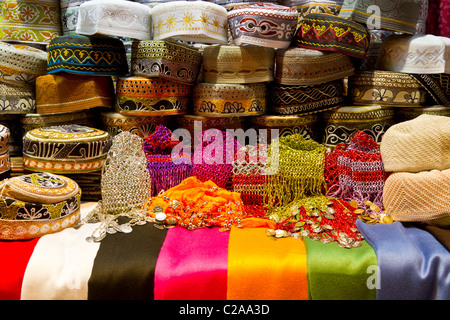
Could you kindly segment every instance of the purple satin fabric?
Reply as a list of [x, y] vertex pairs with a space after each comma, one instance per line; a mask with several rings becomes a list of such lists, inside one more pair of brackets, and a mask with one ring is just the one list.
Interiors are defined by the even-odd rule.
[[175, 228], [169, 229], [157, 261], [155, 272], [155, 281], [154, 294], [155, 300], [226, 300], [227, 296], [227, 283], [228, 249], [229, 232], [220, 232], [218, 228], [204, 228], [191, 231], [176, 226]]
[[450, 252], [428, 232], [411, 224], [398, 222], [387, 224], [368, 225], [358, 219], [357, 226], [363, 235], [375, 250], [379, 266], [380, 286], [377, 292], [377, 300], [446, 300], [450, 299]]

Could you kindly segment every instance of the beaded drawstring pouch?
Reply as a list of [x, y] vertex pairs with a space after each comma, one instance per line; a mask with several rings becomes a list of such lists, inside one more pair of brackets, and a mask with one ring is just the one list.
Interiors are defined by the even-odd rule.
[[359, 208], [363, 220], [374, 223], [381, 222], [389, 222], [390, 218], [383, 213], [383, 190], [388, 174], [384, 169], [379, 146], [371, 137], [362, 131], [358, 131], [348, 144], [343, 143], [338, 145], [334, 151], [326, 153], [325, 158], [325, 169], [324, 174], [327, 186], [327, 195], [349, 201], [354, 201]]
[[272, 169], [267, 171], [264, 199], [264, 204], [268, 209], [267, 217], [275, 222], [275, 227], [267, 230], [267, 234], [279, 238], [290, 236], [294, 238], [306, 237], [325, 243], [337, 241], [339, 246], [347, 248], [357, 247], [361, 245], [362, 236], [356, 227], [357, 209], [344, 200], [325, 196], [326, 188], [324, 175], [325, 159], [325, 147], [313, 140], [307, 140], [300, 134], [294, 134], [272, 140], [272, 144], [277, 143], [279, 148], [273, 148], [269, 151], [268, 166]]
[[[114, 137], [112, 145], [108, 152], [106, 162], [102, 169], [101, 184], [101, 189], [102, 199], [98, 201], [97, 205], [81, 222], [78, 227], [85, 223], [100, 223], [99, 227], [86, 240], [90, 242], [99, 242], [109, 234], [120, 232], [128, 233], [132, 231], [132, 227], [136, 225], [143, 225], [150, 221], [142, 208], [144, 203], [151, 197], [151, 178], [147, 168], [147, 162], [143, 148], [143, 139], [137, 135], [127, 131], [123, 131]], [[123, 219], [129, 221], [123, 223]]]
[[[163, 190], [167, 190], [175, 186], [188, 177], [192, 175], [192, 171], [191, 158], [183, 154], [172, 155], [172, 151], [175, 146], [181, 142], [173, 136], [171, 130], [160, 124], [151, 135], [145, 138], [144, 145], [144, 150], [147, 161], [147, 166], [149, 173], [150, 171], [152, 186], [152, 196], [155, 196]], [[180, 157], [186, 157], [186, 159], [177, 159]]]

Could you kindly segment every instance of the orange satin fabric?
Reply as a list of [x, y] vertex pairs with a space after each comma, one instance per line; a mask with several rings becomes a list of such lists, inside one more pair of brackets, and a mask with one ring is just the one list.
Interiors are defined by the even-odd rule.
[[239, 228], [232, 226], [230, 233], [228, 256], [227, 299], [236, 300], [308, 300], [306, 248], [302, 239], [285, 238], [277, 239], [267, 236], [265, 227], [257, 228]]

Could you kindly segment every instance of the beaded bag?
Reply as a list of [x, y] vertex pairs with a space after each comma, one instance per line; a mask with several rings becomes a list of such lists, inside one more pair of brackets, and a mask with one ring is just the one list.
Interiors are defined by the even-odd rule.
[[[172, 136], [171, 130], [160, 124], [151, 135], [145, 138], [144, 145], [144, 151], [146, 156], [148, 172], [150, 172], [152, 184], [152, 196], [156, 195], [163, 190], [167, 190], [177, 185], [186, 178], [192, 175], [192, 167], [190, 159], [185, 159], [188, 161], [174, 162], [175, 159], [172, 155], [172, 150], [180, 141]], [[177, 155], [174, 157], [181, 157], [186, 155]]]
[[324, 174], [327, 186], [327, 195], [349, 201], [356, 201], [358, 207], [365, 209], [370, 216], [375, 219], [380, 219], [383, 203], [383, 190], [388, 174], [385, 170], [381, 157], [379, 145], [368, 135], [359, 130], [348, 144], [342, 143], [337, 145], [335, 150], [325, 155], [325, 169]]
[[[326, 187], [324, 174], [325, 158], [325, 147], [312, 140], [306, 140], [300, 133], [273, 139], [272, 143], [278, 143], [278, 151], [272, 147], [269, 153], [268, 165], [271, 169], [266, 171], [268, 174], [265, 187], [264, 198], [264, 203], [268, 211], [267, 216], [275, 222], [275, 228], [266, 230], [269, 235], [277, 237], [283, 237], [290, 236], [294, 238], [305, 237], [325, 243], [337, 241], [339, 246], [347, 248], [357, 247], [361, 245], [362, 236], [356, 227], [357, 208], [351, 205], [344, 200], [328, 197], [324, 193]], [[272, 165], [277, 161], [277, 166]]]
[[233, 162], [234, 156], [241, 146], [239, 142], [228, 132], [215, 129], [204, 130], [202, 134], [202, 143], [196, 146], [194, 152], [192, 170], [194, 175], [201, 181], [206, 181], [210, 180], [215, 183], [218, 187], [231, 189], [231, 179], [233, 172]]

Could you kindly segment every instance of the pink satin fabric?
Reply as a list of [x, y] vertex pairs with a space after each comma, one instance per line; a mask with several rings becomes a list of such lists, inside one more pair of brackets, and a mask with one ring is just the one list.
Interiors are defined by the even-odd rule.
[[159, 255], [155, 270], [155, 279], [154, 296], [155, 300], [227, 300], [227, 276], [229, 231], [224, 232], [220, 232], [218, 228], [204, 228], [191, 231], [180, 227], [176, 227], [169, 230], [167, 234]]

